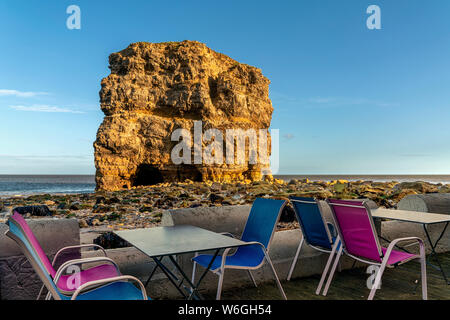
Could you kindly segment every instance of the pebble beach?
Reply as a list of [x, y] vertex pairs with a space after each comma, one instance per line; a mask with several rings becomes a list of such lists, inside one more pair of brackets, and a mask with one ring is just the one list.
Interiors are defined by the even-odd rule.
[[[40, 194], [36, 195], [4, 197], [0, 199], [0, 218], [4, 221], [11, 212], [13, 208], [21, 206], [44, 205], [48, 208], [47, 215], [60, 218], [77, 218], [81, 228], [98, 228], [114, 230], [152, 227], [159, 225], [164, 211], [170, 209], [251, 204], [258, 197], [267, 197], [279, 199], [286, 199], [290, 196], [297, 196], [314, 197], [318, 199], [335, 198], [355, 199], [366, 198], [375, 201], [377, 205], [393, 209], [401, 199], [410, 194], [433, 193], [439, 192], [446, 193], [450, 192], [450, 184], [432, 183], [420, 181], [414, 182], [398, 182], [394, 181], [386, 182], [337, 180], [331, 181], [311, 181], [307, 179], [293, 179], [289, 181], [278, 179], [269, 178], [264, 181], [245, 181], [236, 183], [200, 182], [187, 181], [175, 183], [163, 183], [151, 186], [135, 187], [130, 189], [117, 191], [105, 191], [77, 194]], [[283, 213], [278, 228], [285, 229], [297, 227], [292, 208], [288, 204]]]

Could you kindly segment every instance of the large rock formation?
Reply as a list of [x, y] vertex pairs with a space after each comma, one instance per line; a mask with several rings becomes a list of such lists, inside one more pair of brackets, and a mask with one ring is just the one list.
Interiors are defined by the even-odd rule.
[[[100, 94], [101, 108], [105, 115], [104, 121], [99, 128], [94, 146], [95, 150], [96, 180], [98, 190], [114, 190], [169, 181], [183, 181], [187, 179], [198, 181], [233, 181], [246, 179], [259, 180], [262, 176], [261, 170], [268, 167], [265, 160], [270, 152], [270, 137], [268, 133], [273, 109], [268, 94], [270, 81], [263, 76], [260, 69], [238, 62], [195, 41], [161, 43], [134, 43], [124, 50], [109, 56], [111, 74], [102, 81]], [[232, 136], [225, 133], [227, 129], [255, 130], [259, 144], [267, 133], [268, 138], [267, 149], [260, 146], [257, 161], [251, 161], [248, 153], [251, 139], [247, 139], [245, 161], [231, 163], [227, 161], [232, 152], [236, 155], [239, 148], [237, 143], [234, 151], [225, 150], [226, 140]], [[194, 138], [194, 125], [204, 133], [209, 129], [216, 128], [223, 136], [223, 154], [211, 149], [210, 155], [222, 160], [211, 163], [202, 158], [198, 162]], [[181, 146], [180, 142], [188, 141], [189, 153], [185, 150], [175, 153], [183, 156], [183, 163], [175, 164], [171, 157], [175, 146]], [[208, 140], [203, 137], [202, 149], [220, 142], [220, 134]], [[185, 129], [192, 135], [192, 140], [185, 135], [172, 138], [172, 133], [177, 129]]]

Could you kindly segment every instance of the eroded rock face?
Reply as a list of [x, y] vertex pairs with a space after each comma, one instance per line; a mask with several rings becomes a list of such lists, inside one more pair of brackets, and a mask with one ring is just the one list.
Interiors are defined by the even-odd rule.
[[[163, 182], [183, 181], [187, 179], [198, 181], [210, 180], [224, 182], [238, 180], [261, 180], [261, 169], [269, 167], [261, 157], [257, 157], [257, 162], [249, 163], [247, 151], [244, 163], [230, 163], [226, 161], [226, 129], [254, 129], [259, 141], [261, 132], [267, 132], [268, 139], [267, 149], [259, 148], [267, 156], [270, 152], [270, 136], [267, 131], [270, 125], [273, 108], [268, 95], [270, 81], [263, 76], [260, 69], [240, 63], [224, 55], [211, 50], [202, 43], [190, 41], [162, 43], [134, 43], [121, 52], [110, 54], [110, 64], [111, 74], [102, 80], [100, 93], [101, 107], [105, 117], [98, 131], [94, 146], [95, 150], [96, 180], [98, 190], [114, 190]], [[172, 133], [177, 129], [184, 128], [194, 135], [194, 125], [195, 121], [201, 121], [202, 132], [214, 128], [223, 133], [223, 163], [205, 163], [204, 159], [199, 163], [194, 163], [194, 146], [190, 151], [191, 162], [174, 164], [171, 157], [172, 150], [180, 142], [171, 140]], [[207, 141], [203, 140], [202, 149], [209, 145], [213, 140]], [[192, 136], [191, 147], [195, 143]], [[245, 147], [248, 152], [248, 142]]]

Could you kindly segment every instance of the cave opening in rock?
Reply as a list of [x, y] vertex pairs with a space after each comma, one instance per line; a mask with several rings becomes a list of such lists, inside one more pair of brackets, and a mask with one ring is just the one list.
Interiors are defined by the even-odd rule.
[[162, 174], [160, 170], [154, 166], [149, 164], [141, 164], [137, 168], [133, 183], [131, 184], [134, 186], [145, 186], [152, 185], [164, 182], [164, 179]]

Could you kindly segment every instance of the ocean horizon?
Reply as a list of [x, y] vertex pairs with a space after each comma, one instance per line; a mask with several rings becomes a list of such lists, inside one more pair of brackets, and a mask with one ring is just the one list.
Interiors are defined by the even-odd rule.
[[[91, 193], [95, 191], [95, 175], [0, 175], [0, 196], [4, 197], [13, 196], [23, 196], [37, 194], [66, 194]], [[357, 175], [353, 174], [345, 175], [335, 175], [331, 174], [327, 175], [307, 174], [291, 174], [287, 175], [274, 175], [275, 178], [289, 181], [292, 179], [308, 179], [311, 181], [315, 181], [319, 180], [326, 181], [341, 180], [356, 181], [360, 180], [378, 182], [394, 181], [405, 182], [422, 181], [437, 184], [450, 184], [450, 175], [386, 175], [381, 174], [371, 175]]]

